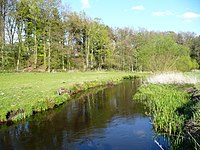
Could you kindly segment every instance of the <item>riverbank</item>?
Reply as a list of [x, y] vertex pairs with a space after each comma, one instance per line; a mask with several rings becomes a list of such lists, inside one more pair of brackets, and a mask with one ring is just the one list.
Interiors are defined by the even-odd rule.
[[[134, 99], [143, 102], [149, 109], [149, 114], [152, 115], [152, 122], [156, 131], [160, 133], [168, 133], [173, 141], [173, 148], [182, 149], [180, 148], [187, 149], [192, 147], [195, 148], [200, 148], [199, 144], [200, 138], [200, 94], [198, 76], [200, 76], [196, 74], [197, 79], [194, 80], [193, 74], [188, 72], [187, 76], [180, 74], [167, 74], [156, 75], [147, 79], [147, 84], [143, 84], [139, 89], [137, 93], [134, 97]], [[178, 79], [173, 77], [177, 75]]]
[[3, 123], [9, 121], [14, 121], [23, 119], [32, 115], [38, 112], [47, 110], [59, 105], [70, 99], [71, 95], [84, 90], [95, 87], [109, 84], [115, 84], [121, 81], [124, 77], [143, 76], [144, 74], [137, 73], [115, 72], [69, 72], [67, 73], [5, 73], [0, 74], [0, 82], [1, 80], [0, 89], [0, 122]]

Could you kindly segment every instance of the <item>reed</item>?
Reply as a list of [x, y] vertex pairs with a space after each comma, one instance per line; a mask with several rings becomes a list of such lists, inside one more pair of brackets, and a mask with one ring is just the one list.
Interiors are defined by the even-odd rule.
[[[194, 148], [199, 149], [200, 133], [200, 97], [194, 97], [193, 94], [196, 95], [200, 94], [200, 86], [199, 82], [200, 74], [198, 73], [193, 73], [166, 73], [158, 74], [148, 77], [138, 91], [134, 97], [134, 99], [143, 103], [148, 107], [149, 113], [152, 117], [152, 123], [154, 124], [155, 130], [161, 133], [168, 133], [173, 144], [173, 149], [188, 149], [188, 146]], [[188, 89], [192, 89], [196, 93], [190, 93], [192, 92]], [[185, 92], [188, 91], [188, 93]]]
[[134, 99], [138, 101], [142, 101], [149, 109], [149, 114], [153, 115], [152, 120], [153, 123], [156, 130], [162, 132], [166, 132], [170, 134], [179, 134], [182, 130], [184, 125], [185, 119], [184, 115], [179, 114], [177, 110], [177, 109], [182, 107], [186, 104], [188, 103], [190, 95], [186, 92], [178, 91], [177, 88], [172, 85], [166, 85], [148, 84], [144, 84], [139, 88], [138, 92], [134, 95]]
[[169, 72], [168, 73], [164, 73], [158, 74], [148, 77], [146, 81], [148, 82], [146, 83], [161, 84], [195, 84], [199, 83], [199, 79], [195, 76], [185, 74], [181, 73]]

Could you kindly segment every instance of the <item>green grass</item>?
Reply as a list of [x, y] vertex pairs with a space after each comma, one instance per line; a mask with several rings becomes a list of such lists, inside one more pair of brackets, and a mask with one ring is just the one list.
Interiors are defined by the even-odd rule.
[[[200, 83], [196, 83], [195, 85], [190, 84], [186, 85], [186, 84], [181, 85], [169, 84], [161, 85], [163, 84], [144, 84], [140, 87], [138, 91], [134, 97], [134, 99], [142, 102], [148, 107], [149, 112], [152, 116], [152, 122], [156, 130], [161, 133], [166, 133], [170, 134], [170, 137], [173, 142], [173, 149], [180, 148], [187, 149], [187, 146], [191, 146], [195, 149], [200, 149], [200, 97], [192, 97], [192, 94], [186, 93], [184, 89], [193, 88], [197, 88], [200, 95]], [[200, 72], [190, 72], [186, 74], [192, 77], [196, 77], [200, 80]]]
[[[200, 101], [198, 102], [197, 102], [193, 109], [197, 110], [196, 111], [196, 113], [195, 111], [193, 115], [194, 117], [192, 119], [192, 120], [197, 127], [199, 128], [199, 132], [200, 130]], [[188, 72], [190, 73], [186, 73], [189, 74], [191, 76], [196, 76], [200, 81], [200, 72]], [[199, 90], [200, 90], [200, 83], [199, 83], [194, 86]]]
[[134, 97], [134, 99], [141, 101], [148, 107], [150, 111], [149, 113], [153, 115], [153, 119], [152, 121], [157, 131], [166, 132], [170, 134], [180, 134], [177, 132], [180, 132], [183, 128], [185, 119], [183, 115], [179, 114], [177, 110], [181, 108], [189, 102], [189, 96], [190, 95], [185, 92], [178, 91], [174, 85], [164, 85], [150, 84], [146, 84], [139, 88], [139, 90]]
[[33, 114], [33, 112], [43, 111], [52, 108], [56, 105], [62, 104], [66, 100], [70, 99], [70, 94], [65, 94], [61, 96], [58, 95], [57, 90], [62, 87], [74, 93], [83, 90], [93, 87], [107, 84], [109, 81], [113, 82], [117, 82], [122, 79], [122, 77], [130, 75], [135, 75], [131, 73], [119, 72], [73, 72], [69, 73], [3, 73], [0, 74], [0, 123], [9, 120], [7, 119], [15, 120], [19, 120], [27, 117]]

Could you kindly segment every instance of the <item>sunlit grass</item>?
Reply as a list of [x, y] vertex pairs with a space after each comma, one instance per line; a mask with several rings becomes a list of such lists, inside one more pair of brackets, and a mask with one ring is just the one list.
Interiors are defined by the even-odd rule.
[[122, 79], [122, 77], [130, 75], [134, 75], [133, 73], [117, 72], [72, 72], [68, 73], [10, 73], [0, 74], [0, 121], [7, 121], [6, 115], [11, 111], [14, 115], [18, 113], [20, 114], [12, 117], [13, 120], [19, 120], [20, 118], [24, 118], [28, 116], [32, 115], [33, 111], [39, 111], [46, 110], [60, 104], [69, 99], [69, 95], [67, 94], [60, 96], [57, 94], [58, 89], [62, 87], [73, 92], [77, 90], [84, 90], [88, 88], [105, 84], [109, 81], [117, 82], [117, 81]]

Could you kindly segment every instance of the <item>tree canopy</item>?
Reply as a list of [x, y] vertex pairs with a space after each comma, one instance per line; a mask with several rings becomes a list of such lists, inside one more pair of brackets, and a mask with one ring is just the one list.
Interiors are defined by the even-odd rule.
[[196, 61], [191, 59], [190, 57], [190, 53], [189, 48], [183, 45], [180, 45], [176, 43], [172, 36], [168, 35], [155, 35], [155, 36], [148, 40], [147, 43], [142, 46], [141, 47], [138, 58], [139, 58], [139, 62], [143, 70], [151, 71], [155, 72], [156, 71], [171, 71], [175, 70], [184, 71], [188, 71], [197, 67], [197, 65]]
[[197, 68], [200, 63], [200, 37], [193, 33], [175, 33], [171, 31], [167, 32], [158, 32], [148, 31], [144, 29], [135, 30], [127, 27], [123, 28], [112, 28], [104, 24], [100, 18], [92, 18], [83, 12], [76, 13], [67, 7], [62, 6], [60, 0], [1, 0], [0, 3], [0, 62], [0, 70], [23, 71], [51, 71], [55, 70], [59, 71], [74, 70], [94, 70], [109, 69], [128, 71], [164, 71], [175, 70], [186, 71]]

